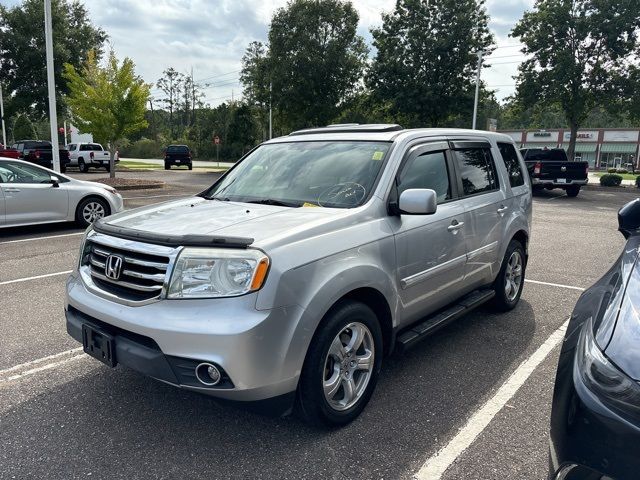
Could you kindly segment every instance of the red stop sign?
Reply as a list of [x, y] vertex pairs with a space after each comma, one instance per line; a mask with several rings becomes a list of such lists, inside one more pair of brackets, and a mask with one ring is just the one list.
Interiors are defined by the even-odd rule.
[[213, 139], [215, 145], [219, 145], [220, 143], [220, 138], [217, 136], [216, 135]]

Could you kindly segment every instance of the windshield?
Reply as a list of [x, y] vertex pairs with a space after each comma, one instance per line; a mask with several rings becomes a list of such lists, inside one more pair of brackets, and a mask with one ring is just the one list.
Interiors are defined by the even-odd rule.
[[295, 207], [312, 206], [343, 208], [351, 208], [361, 205], [368, 198], [391, 144], [380, 142], [333, 141], [329, 142], [314, 142], [308, 141], [262, 145], [253, 152], [225, 177], [205, 194], [205, 198], [243, 202], [262, 203]]

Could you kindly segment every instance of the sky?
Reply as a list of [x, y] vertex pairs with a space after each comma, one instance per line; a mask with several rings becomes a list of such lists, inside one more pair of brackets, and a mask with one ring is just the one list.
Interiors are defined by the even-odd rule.
[[[170, 67], [187, 74], [193, 69], [194, 80], [203, 85], [206, 103], [216, 105], [241, 94], [239, 75], [243, 53], [251, 41], [266, 41], [271, 16], [276, 9], [285, 5], [287, 0], [90, 0], [84, 2], [94, 23], [106, 31], [119, 58], [130, 57], [136, 63], [138, 73], [149, 83], [155, 83], [165, 69]], [[510, 31], [526, 9], [531, 9], [534, 0], [487, 0], [487, 9], [491, 19], [490, 27], [495, 36], [498, 47], [491, 57], [491, 67], [483, 70], [482, 75], [488, 86], [496, 91], [496, 96], [500, 101], [514, 92], [514, 77], [519, 62], [523, 59], [517, 40], [507, 37]], [[351, 0], [360, 14], [359, 32], [369, 44], [371, 40], [370, 28], [380, 25], [382, 12], [392, 10], [396, 0]], [[0, 0], [5, 5], [16, 5], [20, 0]], [[151, 92], [157, 96], [161, 93], [154, 87]]]

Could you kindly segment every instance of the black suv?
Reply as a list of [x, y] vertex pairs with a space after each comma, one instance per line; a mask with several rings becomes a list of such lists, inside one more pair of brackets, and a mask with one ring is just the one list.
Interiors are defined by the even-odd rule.
[[181, 165], [187, 165], [189, 170], [192, 170], [192, 159], [191, 152], [188, 146], [184, 145], [170, 145], [166, 148], [165, 153], [164, 164], [165, 170], [169, 170], [172, 165], [180, 166]]

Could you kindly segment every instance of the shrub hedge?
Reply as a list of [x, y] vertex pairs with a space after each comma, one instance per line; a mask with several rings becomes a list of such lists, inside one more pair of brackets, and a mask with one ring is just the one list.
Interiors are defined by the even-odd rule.
[[622, 182], [623, 178], [621, 175], [613, 174], [605, 174], [600, 177], [600, 182], [601, 186], [613, 187], [620, 186]]

